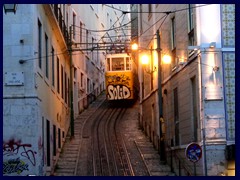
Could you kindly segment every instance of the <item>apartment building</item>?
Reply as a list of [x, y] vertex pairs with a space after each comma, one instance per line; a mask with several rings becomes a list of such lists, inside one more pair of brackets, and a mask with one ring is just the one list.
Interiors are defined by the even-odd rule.
[[[155, 146], [160, 152], [161, 160], [166, 161], [178, 175], [235, 175], [235, 71], [235, 5], [231, 4], [216, 4], [212, 5], [204, 4], [139, 4], [139, 20], [138, 18], [140, 56], [147, 53], [150, 58], [150, 62], [147, 67], [140, 64], [139, 72], [140, 86], [140, 124]], [[186, 153], [191, 154], [188, 150], [189, 145], [194, 143], [198, 145], [199, 155], [195, 161], [189, 158]], [[163, 56], [167, 54], [171, 56], [171, 64], [163, 64]], [[159, 30], [160, 47], [157, 45], [158, 41], [157, 31]], [[161, 48], [160, 59], [158, 55], [158, 48]], [[159, 84], [161, 84], [161, 93], [159, 93]], [[159, 118], [162, 110], [163, 118]], [[159, 62], [161, 62], [161, 69], [159, 69]]]
[[[48, 175], [54, 167], [66, 138], [67, 134], [72, 130], [70, 135], [74, 136], [74, 126], [73, 121], [94, 99], [99, 94], [104, 90], [104, 52], [95, 50], [95, 42], [102, 42], [105, 34], [105, 30], [110, 29], [116, 21], [116, 28], [127, 20], [121, 20], [122, 13], [101, 4], [17, 4], [17, 8], [15, 12], [3, 12], [3, 176], [12, 176], [16, 175], [20, 176], [35, 175], [41, 176]], [[129, 6], [123, 5], [114, 5], [123, 10]], [[109, 36], [117, 35], [116, 31], [109, 32]]]

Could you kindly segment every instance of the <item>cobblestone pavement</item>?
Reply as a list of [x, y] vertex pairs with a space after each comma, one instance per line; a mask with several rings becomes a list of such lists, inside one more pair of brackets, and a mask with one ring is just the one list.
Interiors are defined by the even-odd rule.
[[[119, 124], [122, 129], [122, 134], [124, 137], [128, 151], [133, 166], [138, 164], [139, 158], [143, 159], [150, 175], [151, 176], [170, 176], [175, 175], [170, 172], [170, 167], [160, 162], [160, 158], [158, 152], [154, 149], [153, 145], [145, 135], [139, 128], [138, 119], [138, 104], [135, 104], [133, 107], [128, 109], [126, 116], [122, 122]], [[58, 176], [75, 176], [78, 174], [77, 172], [79, 161], [80, 154], [79, 154], [81, 146], [85, 144], [82, 138], [82, 129], [84, 124], [103, 102], [105, 99], [105, 94], [103, 93], [98, 97], [96, 101], [91, 104], [88, 109], [81, 113], [79, 117], [75, 119], [75, 136], [71, 139], [69, 134], [66, 138], [66, 140], [58, 161], [54, 171], [51, 175]], [[137, 168], [137, 174], [141, 174], [141, 168]], [[139, 151], [141, 153], [141, 157], [136, 157], [136, 153], [137, 155]], [[80, 167], [87, 170], [87, 167]], [[137, 148], [130, 148], [134, 146]], [[84, 151], [80, 153], [83, 155]]]

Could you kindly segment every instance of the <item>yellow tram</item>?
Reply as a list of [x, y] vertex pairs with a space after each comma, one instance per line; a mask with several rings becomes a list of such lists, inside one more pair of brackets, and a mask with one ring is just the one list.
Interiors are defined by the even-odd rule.
[[120, 53], [118, 54], [110, 54], [106, 55], [105, 68], [105, 74], [106, 92], [107, 100], [114, 101], [119, 100], [123, 100], [127, 99], [130, 100], [134, 100], [137, 96], [138, 88], [137, 83], [137, 72], [135, 63], [132, 60], [130, 56], [126, 53]]

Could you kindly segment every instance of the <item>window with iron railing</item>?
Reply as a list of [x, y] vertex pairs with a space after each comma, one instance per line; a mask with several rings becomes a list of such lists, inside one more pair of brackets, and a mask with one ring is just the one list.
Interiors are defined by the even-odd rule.
[[194, 40], [195, 42], [194, 35], [194, 28], [195, 24], [194, 15], [193, 4], [189, 4], [188, 7], [188, 36], [189, 46], [194, 46]]
[[55, 84], [55, 52], [53, 46], [52, 49], [52, 71], [51, 69], [52, 73], [52, 85], [54, 88]]
[[45, 58], [46, 62], [45, 63], [45, 72], [46, 78], [49, 78], [49, 65], [48, 50], [48, 37], [46, 33], [45, 34]]
[[[51, 6], [53, 10], [54, 15], [56, 19], [58, 22], [59, 27], [62, 33], [66, 44], [68, 43], [69, 34], [68, 31], [68, 22], [66, 24], [65, 19], [65, 6], [63, 6], [62, 10], [61, 7], [58, 5], [60, 4], [52, 4]], [[67, 15], [66, 20], [68, 21], [68, 12], [66, 12], [66, 17]]]

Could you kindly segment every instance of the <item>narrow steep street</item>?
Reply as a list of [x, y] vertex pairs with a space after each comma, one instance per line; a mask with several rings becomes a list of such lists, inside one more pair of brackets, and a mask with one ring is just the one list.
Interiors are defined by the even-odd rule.
[[[75, 136], [71, 139], [69, 134], [67, 137], [59, 159], [56, 164], [55, 169], [52, 175], [57, 176], [164, 176], [173, 175], [170, 171], [170, 167], [160, 162], [160, 158], [158, 153], [154, 148], [148, 137], [140, 130], [138, 122], [138, 104], [136, 103], [132, 106], [121, 110], [116, 107], [112, 107], [105, 99], [105, 94], [101, 94], [79, 117], [75, 119]], [[118, 120], [113, 125], [114, 115]], [[116, 137], [113, 137], [113, 129], [115, 128]], [[106, 128], [108, 128], [108, 132], [106, 132]], [[107, 133], [111, 134], [108, 137]], [[97, 118], [99, 121], [95, 122]], [[105, 116], [102, 119], [101, 116]], [[106, 123], [102, 123], [104, 120]]]

